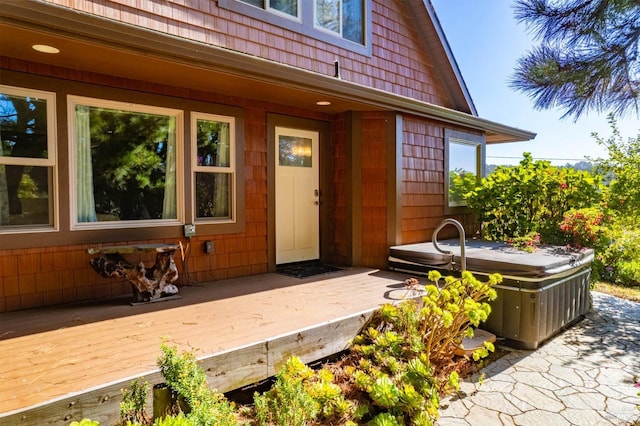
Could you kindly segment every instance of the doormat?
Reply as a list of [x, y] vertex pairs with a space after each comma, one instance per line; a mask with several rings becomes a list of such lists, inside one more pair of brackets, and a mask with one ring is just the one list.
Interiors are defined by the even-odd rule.
[[279, 265], [275, 268], [277, 273], [298, 278], [304, 278], [316, 275], [318, 275], [341, 270], [341, 269], [333, 266], [324, 264], [318, 261], [307, 261], [301, 262]]

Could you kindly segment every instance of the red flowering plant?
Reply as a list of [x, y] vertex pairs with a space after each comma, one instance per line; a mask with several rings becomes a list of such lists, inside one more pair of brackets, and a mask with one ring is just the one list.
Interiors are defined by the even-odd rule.
[[605, 223], [606, 221], [605, 213], [596, 207], [579, 209], [571, 209], [564, 213], [564, 220], [559, 224], [560, 231], [564, 234], [566, 244], [573, 248], [580, 249], [586, 247], [597, 249], [602, 249], [610, 243], [608, 229]]

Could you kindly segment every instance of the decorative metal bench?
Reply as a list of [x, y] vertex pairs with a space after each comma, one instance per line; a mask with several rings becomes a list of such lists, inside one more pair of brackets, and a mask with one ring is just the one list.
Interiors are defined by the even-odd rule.
[[[178, 279], [178, 273], [173, 256], [179, 245], [175, 244], [137, 244], [135, 245], [126, 245], [91, 248], [87, 250], [88, 254], [100, 256], [90, 260], [90, 264], [97, 273], [106, 278], [124, 278], [132, 285], [133, 297], [132, 304], [153, 302], [177, 297], [178, 289], [173, 283]], [[156, 253], [155, 264], [148, 269], [140, 261], [136, 266], [126, 260], [123, 255], [133, 253]]]

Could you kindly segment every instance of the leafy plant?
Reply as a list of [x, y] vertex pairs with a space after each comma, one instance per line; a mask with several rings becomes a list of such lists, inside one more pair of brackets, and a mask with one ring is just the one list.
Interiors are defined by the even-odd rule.
[[79, 421], [74, 421], [69, 424], [69, 426], [99, 426], [99, 422], [90, 420], [86, 418]]
[[539, 232], [531, 232], [526, 235], [518, 237], [511, 238], [507, 240], [507, 243], [520, 250], [528, 252], [534, 252], [536, 248], [540, 246], [541, 242], [541, 238]]
[[525, 237], [533, 233], [539, 233], [542, 241], [553, 244], [562, 242], [563, 237], [558, 225], [563, 221], [565, 212], [571, 209], [579, 209], [594, 206], [602, 200], [603, 192], [601, 178], [586, 171], [579, 171], [569, 168], [552, 167], [548, 161], [533, 161], [530, 153], [524, 153], [524, 157], [518, 166], [500, 166], [491, 174], [482, 180], [481, 185], [466, 195], [468, 205], [474, 210], [482, 224], [482, 236], [487, 240], [507, 241], [514, 238]]
[[256, 393], [254, 397], [255, 408], [258, 424], [263, 425], [303, 426], [316, 418], [320, 409], [320, 403], [308, 392], [303, 381], [310, 379], [314, 374], [312, 370], [301, 362], [298, 357], [290, 357], [277, 374], [274, 386], [268, 391], [261, 395]]
[[598, 208], [592, 207], [583, 209], [572, 209], [566, 212], [563, 220], [559, 226], [566, 239], [565, 242], [570, 245], [579, 249], [584, 247], [588, 247], [600, 250], [604, 250], [609, 243], [609, 236], [608, 229], [604, 224], [605, 214]]
[[153, 426], [195, 426], [195, 423], [184, 415], [183, 413], [178, 413], [177, 415], [171, 416], [167, 416], [163, 418], [154, 420]]
[[[464, 337], [473, 335], [473, 330], [491, 313], [487, 301], [497, 297], [493, 286], [501, 281], [500, 275], [492, 275], [485, 283], [464, 271], [460, 277], [442, 277], [439, 272], [433, 271], [428, 275], [433, 284], [426, 286], [422, 297], [405, 300], [395, 305], [387, 304], [376, 311], [368, 325], [354, 340], [348, 354], [336, 362], [315, 371], [294, 357], [289, 358], [278, 372], [273, 387], [262, 394], [254, 393], [254, 407], [239, 410], [222, 395], [208, 388], [206, 376], [192, 352], [178, 354], [176, 348], [162, 344], [158, 364], [167, 384], [187, 401], [191, 411], [155, 420], [158, 426], [238, 425], [242, 420], [249, 424], [295, 426], [335, 424], [350, 426], [359, 424], [382, 425], [432, 425], [438, 414], [440, 395], [459, 388], [459, 372], [451, 368], [456, 351]], [[131, 406], [139, 407], [143, 398], [138, 385], [134, 385], [131, 394]], [[472, 355], [476, 361], [486, 357], [494, 348], [488, 344]], [[412, 280], [407, 285], [417, 291], [418, 284]]]
[[593, 270], [596, 277], [607, 281], [613, 283], [625, 286], [635, 286], [640, 285], [640, 230], [628, 230], [625, 226], [618, 224], [614, 224], [609, 230], [609, 244], [596, 253], [596, 258], [593, 264]]
[[594, 133], [593, 135], [597, 143], [606, 148], [608, 154], [607, 158], [594, 160], [596, 168], [610, 180], [606, 199], [607, 205], [616, 215], [616, 219], [630, 228], [638, 228], [640, 224], [640, 217], [637, 213], [640, 209], [640, 133], [634, 138], [623, 138], [618, 129], [615, 119], [611, 114], [608, 119], [612, 130], [612, 136], [605, 140]]
[[146, 403], [148, 392], [148, 382], [141, 383], [136, 380], [133, 380], [129, 389], [122, 389], [121, 391], [123, 398], [122, 402], [120, 404], [120, 416], [122, 424], [133, 423], [144, 423], [149, 421], [144, 408]]
[[199, 365], [193, 353], [185, 352], [180, 355], [175, 347], [168, 347], [164, 342], [161, 346], [162, 354], [158, 359], [160, 370], [168, 385], [181, 396], [189, 404], [190, 412], [186, 414], [186, 418], [196, 426], [230, 426], [239, 424], [236, 416], [235, 405], [227, 400], [223, 395], [214, 390], [209, 389], [205, 373]]
[[[443, 373], [452, 362], [456, 351], [464, 337], [473, 335], [473, 327], [486, 320], [490, 312], [490, 306], [484, 301], [494, 299], [496, 295], [493, 286], [501, 281], [500, 275], [492, 275], [487, 282], [481, 282], [468, 272], [464, 272], [460, 278], [448, 276], [443, 279], [439, 272], [431, 271], [428, 278], [434, 283], [425, 287], [425, 295], [419, 299], [406, 300], [397, 305], [387, 304], [378, 310], [365, 330], [355, 338], [352, 348], [353, 366], [347, 369], [353, 384], [362, 394], [359, 399], [363, 403], [368, 404], [367, 411], [372, 424], [431, 424], [438, 416], [439, 394], [458, 388], [458, 372]], [[474, 354], [476, 361], [485, 356], [494, 348], [488, 345]]]

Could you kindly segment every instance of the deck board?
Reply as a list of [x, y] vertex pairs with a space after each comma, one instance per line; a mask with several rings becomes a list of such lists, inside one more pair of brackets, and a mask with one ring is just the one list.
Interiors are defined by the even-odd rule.
[[[109, 383], [115, 383], [157, 370], [156, 360], [160, 353], [160, 343], [164, 339], [181, 350], [193, 350], [200, 357], [210, 357], [218, 353], [218, 361], [225, 359], [232, 363], [234, 357], [224, 353], [235, 348], [249, 347], [267, 339], [274, 339], [269, 344], [278, 345], [276, 338], [296, 330], [308, 329], [375, 308], [383, 303], [401, 299], [405, 294], [402, 284], [407, 275], [361, 268], [355, 268], [304, 279], [299, 279], [276, 274], [269, 274], [228, 280], [181, 288], [181, 299], [146, 305], [130, 306], [124, 298], [0, 314], [0, 381], [0, 413], [8, 413], [78, 394]], [[332, 323], [326, 333], [341, 333], [340, 326]], [[296, 347], [284, 336], [282, 345], [290, 345], [293, 353]], [[214, 374], [225, 376], [224, 368], [218, 365]], [[256, 373], [247, 368], [248, 378]], [[260, 356], [255, 349], [246, 352]]]

